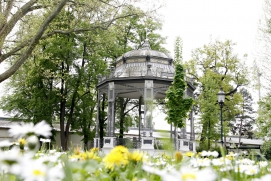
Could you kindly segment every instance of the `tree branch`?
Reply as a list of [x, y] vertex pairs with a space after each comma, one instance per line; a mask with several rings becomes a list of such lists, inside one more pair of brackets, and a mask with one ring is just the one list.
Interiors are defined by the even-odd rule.
[[[69, 0], [62, 0], [59, 4], [53, 11], [44, 21], [40, 27], [36, 34], [33, 38], [27, 49], [22, 55], [8, 70], [1, 74], [0, 75], [0, 82], [4, 81], [5, 80], [15, 73], [19, 68], [26, 60], [32, 52], [42, 36], [44, 32], [49, 25], [60, 12], [65, 5], [68, 1]], [[32, 2], [31, 0], [30, 2]]]
[[[31, 11], [31, 6], [35, 4], [38, 1], [36, 0], [31, 0], [28, 2], [19, 9], [12, 17], [7, 23], [3, 24], [3, 26], [0, 31], [0, 37], [1, 37], [0, 42], [0, 46], [1, 48], [6, 37], [12, 30], [17, 22], [29, 12]], [[8, 18], [7, 16], [6, 18]]]
[[134, 105], [133, 107], [125, 112], [123, 116], [125, 117], [128, 113], [136, 107], [138, 107], [138, 105]]

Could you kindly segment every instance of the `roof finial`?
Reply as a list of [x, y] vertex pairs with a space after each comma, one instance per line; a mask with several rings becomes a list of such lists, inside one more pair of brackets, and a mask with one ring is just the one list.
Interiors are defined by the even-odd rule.
[[145, 34], [146, 38], [141, 48], [141, 49], [145, 49], [150, 50], [151, 49], [148, 39], [147, 34], [148, 36], [148, 30], [149, 29], [145, 28], [146, 36]]

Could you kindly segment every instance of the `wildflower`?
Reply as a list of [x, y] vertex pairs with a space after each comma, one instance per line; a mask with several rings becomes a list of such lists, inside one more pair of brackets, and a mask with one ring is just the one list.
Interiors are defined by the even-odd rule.
[[239, 155], [237, 153], [231, 152], [227, 155], [226, 154], [226, 158], [231, 159], [229, 160], [233, 160]]
[[258, 166], [256, 165], [252, 165], [250, 166], [246, 169], [244, 173], [248, 175], [255, 175], [259, 173], [259, 171], [260, 171]]
[[4, 151], [0, 151], [0, 161], [1, 163], [9, 166], [15, 164], [19, 162], [19, 160], [20, 154], [21, 154], [19, 149], [10, 149], [12, 150]]
[[7, 140], [2, 140], [4, 141], [0, 141], [0, 147], [8, 147], [14, 144], [12, 143]]
[[230, 160], [226, 158], [221, 158], [223, 157], [220, 158], [212, 159], [212, 164], [215, 166], [220, 166], [225, 165], [223, 166], [227, 165], [230, 165], [231, 164], [231, 160]]
[[267, 174], [265, 176], [264, 174], [261, 178], [257, 178], [251, 180], [253, 181], [266, 181], [271, 180], [271, 174]]
[[[156, 168], [148, 166], [149, 165], [143, 165], [143, 170], [145, 170], [147, 172], [152, 173], [158, 175], [162, 178], [163, 181], [181, 181], [179, 180], [186, 181], [214, 181], [217, 177], [216, 173], [210, 168], [205, 168], [200, 170], [187, 167], [181, 167], [181, 169], [179, 170], [175, 170], [174, 168], [168, 171], [164, 169], [160, 170]], [[207, 177], [205, 176], [208, 175]]]
[[142, 161], [143, 157], [143, 153], [142, 153], [138, 151], [135, 151], [129, 155], [129, 159], [136, 162]]
[[95, 147], [90, 150], [92, 152], [98, 153], [99, 150], [100, 149]]
[[108, 154], [103, 160], [104, 164], [105, 162], [105, 167], [111, 170], [115, 169], [114, 168], [114, 166], [118, 166], [127, 165], [129, 162], [127, 158], [125, 158], [123, 154], [119, 152], [112, 153], [112, 152]]
[[12, 136], [16, 138], [21, 137], [23, 137], [31, 135], [42, 136], [47, 137], [51, 136], [51, 129], [52, 129], [45, 121], [41, 121], [35, 125], [31, 122], [29, 123], [22, 123], [22, 125], [15, 125], [10, 128], [9, 131], [10, 136]]
[[19, 148], [22, 150], [24, 150], [24, 147], [26, 143], [26, 140], [23, 138], [22, 137], [19, 141]]
[[177, 162], [181, 162], [183, 158], [183, 157], [182, 153], [178, 151], [178, 152], [175, 153], [175, 159]]
[[196, 154], [193, 152], [189, 151], [184, 154], [188, 157], [192, 157]]
[[218, 158], [219, 153], [216, 151], [212, 151], [211, 153], [210, 151], [210, 156], [212, 156], [216, 158], [217, 156]]
[[103, 161], [105, 165], [105, 167], [111, 170], [114, 170], [114, 167], [117, 166], [123, 166], [128, 164], [129, 163], [128, 156], [129, 154], [128, 149], [123, 146], [118, 146], [114, 148], [110, 151], [110, 153], [105, 157], [104, 157]]
[[76, 147], [74, 150], [74, 154], [76, 155], [80, 155], [81, 151], [80, 152], [80, 147]]
[[84, 152], [79, 154], [79, 159], [82, 160], [90, 160], [88, 159], [100, 160], [100, 159], [96, 154], [95, 152]]
[[266, 161], [262, 161], [258, 162], [258, 163], [261, 168], [267, 167], [268, 166], [268, 162]]
[[192, 158], [190, 162], [191, 166], [196, 167], [204, 167], [212, 165], [211, 164], [211, 160], [207, 158], [194, 158], [193, 160]]

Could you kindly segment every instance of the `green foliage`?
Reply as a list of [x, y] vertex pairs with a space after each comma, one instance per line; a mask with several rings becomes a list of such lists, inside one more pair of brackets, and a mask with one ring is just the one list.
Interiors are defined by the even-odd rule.
[[253, 129], [255, 122], [255, 112], [253, 106], [253, 99], [251, 95], [246, 88], [241, 88], [240, 92], [242, 96], [243, 101], [240, 104], [241, 111], [229, 124], [231, 133], [234, 135], [237, 135], [245, 137], [251, 139], [254, 137], [253, 130]]
[[202, 48], [195, 49], [192, 53], [192, 59], [185, 64], [185, 67], [188, 72], [188, 75], [193, 78], [198, 86], [198, 98], [195, 103], [198, 108], [199, 106], [200, 122], [202, 125], [201, 138], [200, 143], [203, 144], [206, 139], [213, 141], [219, 139], [220, 129], [220, 121], [219, 117], [220, 109], [217, 103], [217, 94], [221, 86], [226, 94], [225, 102], [223, 108], [223, 121], [224, 135], [227, 135], [229, 130], [228, 123], [231, 120], [241, 111], [239, 106], [242, 101], [242, 95], [236, 91], [242, 85], [246, 85], [248, 81], [247, 78], [247, 69], [241, 62], [238, 57], [234, 54], [233, 49], [234, 44], [230, 41], [220, 42], [222, 41], [216, 41], [203, 46]]
[[271, 112], [270, 114], [271, 106], [271, 94], [268, 94], [267, 96], [261, 99], [258, 103], [259, 107], [258, 110], [258, 119], [257, 117], [256, 123], [258, 130], [257, 135], [260, 137], [266, 137], [264, 136], [270, 137], [271, 135], [270, 129], [271, 123]]
[[265, 141], [261, 147], [261, 149], [260, 149], [262, 154], [264, 155], [266, 159], [271, 160], [271, 141], [269, 140], [270, 141]]
[[173, 125], [178, 127], [181, 128], [184, 126], [188, 111], [191, 109], [193, 102], [192, 98], [185, 98], [186, 83], [184, 80], [184, 72], [183, 68], [181, 64], [177, 64], [175, 70], [175, 74], [174, 79], [172, 85], [168, 90], [166, 93], [166, 100], [167, 98], [166, 106], [168, 113], [167, 111], [167, 116], [166, 118], [169, 124], [173, 123]]
[[178, 36], [175, 41], [174, 52], [174, 60], [175, 64], [182, 64], [183, 62], [182, 52], [183, 44], [181, 37]]

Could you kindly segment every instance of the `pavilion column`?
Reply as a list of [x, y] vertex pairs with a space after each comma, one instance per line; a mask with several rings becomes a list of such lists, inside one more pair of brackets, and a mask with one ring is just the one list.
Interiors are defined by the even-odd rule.
[[153, 80], [145, 80], [144, 97], [144, 123], [145, 123], [144, 127], [151, 132], [152, 132], [152, 120], [153, 98]]
[[108, 104], [107, 121], [107, 129], [106, 138], [105, 136], [104, 141], [103, 148], [113, 148], [115, 145], [114, 131], [115, 117], [115, 87], [114, 82], [110, 82], [109, 84], [108, 91]]
[[97, 92], [97, 99], [96, 108], [97, 112], [96, 119], [96, 129], [94, 141], [94, 147], [99, 148], [100, 146], [99, 130], [99, 118], [100, 102], [100, 94], [98, 89]]
[[114, 82], [110, 82], [109, 84], [108, 95], [108, 117], [107, 132], [107, 136], [112, 137], [114, 136], [114, 131], [115, 113], [114, 108], [115, 110], [115, 98], [114, 94], [115, 96]]
[[[97, 90], [96, 111], [97, 111], [96, 118], [96, 129], [94, 141], [94, 147], [99, 148], [100, 148], [100, 144], [99, 131], [99, 125], [100, 117], [99, 112], [100, 114], [100, 93], [98, 88]], [[98, 77], [98, 82], [101, 82], [102, 78], [102, 75], [100, 74], [98, 74], [97, 79]]]
[[142, 96], [140, 96], [139, 99], [139, 122], [138, 126], [139, 134], [139, 140], [141, 140], [141, 127], [142, 113], [141, 109], [142, 101]]
[[194, 114], [193, 107], [190, 113], [190, 139], [191, 141], [195, 139], [194, 130]]
[[189, 149], [191, 151], [196, 151], [196, 148], [195, 150], [196, 146], [195, 140], [194, 127], [194, 112], [193, 107], [190, 114], [190, 134]]
[[[153, 90], [153, 80], [145, 80], [144, 93], [144, 128], [145, 128], [143, 136], [141, 139], [141, 149], [154, 149], [154, 137], [152, 137], [152, 119], [153, 99], [154, 95]], [[145, 131], [149, 131], [149, 132], [148, 136]], [[148, 70], [150, 70], [150, 66], [148, 64]], [[147, 75], [149, 76], [148, 73], [147, 71]]]

